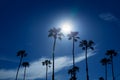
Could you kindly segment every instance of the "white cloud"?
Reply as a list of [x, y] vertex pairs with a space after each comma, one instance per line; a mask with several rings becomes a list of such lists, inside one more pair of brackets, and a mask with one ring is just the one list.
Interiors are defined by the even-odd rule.
[[[45, 60], [46, 59], [48, 58], [40, 58], [40, 59], [34, 62], [30, 63], [30, 67], [28, 68], [27, 69], [26, 78], [29, 80], [33, 80], [39, 78], [44, 78], [45, 76], [45, 68], [42, 64], [41, 62]], [[59, 57], [55, 58], [55, 72], [57, 72], [68, 66], [71, 66], [72, 64], [72, 58], [67, 56], [62, 56], [64, 57]], [[11, 70], [1, 69], [0, 72], [0, 80], [3, 79], [1, 80], [5, 79], [9, 79], [10, 80], [15, 79], [16, 70], [14, 69], [15, 70]], [[75, 58], [76, 62], [80, 62], [80, 61], [84, 60], [85, 56], [84, 58], [84, 53], [80, 53], [82, 54], [80, 55]], [[24, 71], [23, 67], [20, 69], [19, 76], [17, 77], [22, 78], [23, 78], [23, 69]], [[52, 71], [52, 70], [52, 65], [48, 72], [50, 75]], [[89, 53], [88, 55], [89, 57], [95, 55], [93, 53]]]

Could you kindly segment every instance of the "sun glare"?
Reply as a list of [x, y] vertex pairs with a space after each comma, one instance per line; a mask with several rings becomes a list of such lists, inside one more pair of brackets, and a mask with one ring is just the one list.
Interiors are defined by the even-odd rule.
[[63, 33], [65, 34], [69, 34], [70, 33], [72, 29], [70, 28], [73, 26], [69, 23], [65, 23], [61, 26], [63, 27], [61, 28]]

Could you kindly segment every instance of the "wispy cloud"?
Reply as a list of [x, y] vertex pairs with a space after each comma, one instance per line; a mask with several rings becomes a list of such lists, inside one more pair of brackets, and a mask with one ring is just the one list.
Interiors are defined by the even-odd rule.
[[106, 21], [118, 21], [118, 18], [114, 15], [111, 13], [103, 13], [99, 15], [100, 18]]
[[[41, 62], [45, 60], [46, 59], [48, 58], [40, 58], [40, 59], [36, 61], [31, 63], [29, 68], [27, 70], [27, 74], [26, 72], [27, 76], [26, 74], [27, 79], [33, 80], [39, 78], [44, 78], [45, 76], [45, 68], [46, 67], [42, 66]], [[64, 68], [72, 65], [72, 58], [67, 56], [62, 56], [64, 57], [57, 57], [55, 60], [55, 72], [57, 72], [63, 69]], [[0, 72], [1, 76], [0, 74], [0, 80], [2, 79], [2, 80], [6, 79], [4, 80], [8, 79], [11, 80], [9, 79], [13, 80], [15, 78], [16, 70], [17, 69], [11, 70], [1, 69]], [[85, 59], [84, 54], [85, 53], [81, 53], [81, 55], [79, 55], [75, 58], [76, 62], [76, 63], [81, 61]], [[20, 70], [19, 74], [19, 78], [22, 78], [23, 76], [23, 66]], [[89, 52], [88, 57], [95, 55], [96, 54], [90, 53]], [[48, 72], [50, 75], [52, 71], [52, 68], [50, 68]]]
[[99, 14], [99, 16], [102, 20], [110, 22], [112, 22], [116, 23], [116, 25], [120, 26], [120, 19], [116, 16], [114, 14], [107, 12], [109, 13], [103, 13]]

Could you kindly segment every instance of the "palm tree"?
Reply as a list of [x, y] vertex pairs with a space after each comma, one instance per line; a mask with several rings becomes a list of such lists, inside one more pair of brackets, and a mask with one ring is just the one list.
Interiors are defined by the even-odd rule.
[[[70, 32], [72, 33], [68, 34], [68, 40], [72, 40], [72, 49], [73, 61], [73, 69], [75, 66], [75, 61], [74, 56], [75, 58], [74, 51], [75, 42], [79, 41], [77, 40], [81, 38], [78, 37], [78, 32]], [[74, 71], [73, 74], [75, 78], [76, 76], [75, 72]]]
[[102, 77], [100, 77], [99, 80], [104, 80], [104, 78]]
[[46, 61], [42, 62], [43, 67], [45, 64], [46, 68], [46, 80], [47, 80], [47, 77], [48, 67], [50, 67], [51, 61], [49, 60], [44, 60]]
[[53, 37], [54, 41], [53, 46], [53, 51], [52, 55], [53, 59], [53, 63], [52, 68], [53, 66], [52, 76], [52, 80], [54, 80], [54, 55], [56, 43], [56, 40], [59, 39], [61, 40], [62, 38], [63, 35], [64, 37], [63, 33], [62, 33], [60, 28], [56, 29], [57, 28], [54, 28], [49, 30], [49, 34], [48, 37]]
[[23, 61], [22, 66], [25, 67], [24, 72], [24, 76], [23, 80], [25, 80], [26, 72], [26, 67], [29, 67], [30, 63], [29, 65], [29, 62], [24, 62]]
[[17, 52], [17, 56], [20, 57], [20, 61], [18, 67], [15, 80], [17, 80], [19, 70], [22, 63], [23, 56], [24, 57], [28, 56], [27, 55], [25, 51], [26, 50], [21, 50]]
[[79, 71], [79, 67], [75, 66], [73, 68], [68, 70], [68, 74], [72, 75], [71, 76], [70, 80], [76, 80], [77, 79], [75, 75], [74, 77], [74, 73], [76, 76], [76, 72]]
[[79, 47], [82, 47], [82, 50], [85, 50], [85, 54], [86, 66], [86, 77], [87, 79], [85, 80], [89, 80], [88, 68], [88, 64], [87, 55], [88, 49], [94, 50], [94, 46], [93, 48], [94, 42], [92, 40], [86, 41], [88, 40], [84, 40], [80, 41], [80, 43]]
[[75, 75], [74, 77], [73, 75], [74, 80], [78, 79], [76, 77], [76, 72], [79, 71], [79, 67], [75, 66], [73, 67], [73, 71]]
[[107, 65], [110, 61], [110, 59], [104, 58], [99, 62], [101, 62], [104, 67], [105, 65], [105, 80], [107, 80]]
[[112, 57], [117, 55], [117, 52], [114, 50], [107, 50], [106, 55], [110, 57], [111, 64], [112, 68], [112, 76], [113, 80], [115, 80], [114, 71], [113, 59], [114, 58]]

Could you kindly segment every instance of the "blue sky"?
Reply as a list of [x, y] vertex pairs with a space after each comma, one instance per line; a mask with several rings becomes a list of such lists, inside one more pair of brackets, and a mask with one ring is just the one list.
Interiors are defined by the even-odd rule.
[[[0, 55], [1, 53], [0, 60], [0, 80], [13, 80], [15, 77], [17, 66], [18, 68], [19, 58], [15, 56], [18, 50], [25, 49], [28, 54], [28, 55], [24, 60], [24, 61], [28, 61], [30, 62], [30, 66], [27, 70], [27, 75], [26, 79], [31, 80], [44, 80], [45, 76], [45, 67], [42, 66], [41, 62], [45, 60], [46, 59], [51, 59], [52, 55], [52, 48], [53, 40], [50, 38], [48, 38], [48, 31], [50, 28], [57, 27], [61, 27], [60, 25], [62, 22], [69, 21], [73, 24], [73, 30], [79, 32], [80, 40], [86, 39], [88, 40], [92, 40], [96, 43], [94, 52], [89, 52], [88, 65], [89, 63], [89, 70], [90, 80], [98, 80], [99, 77], [104, 76], [104, 68], [100, 63], [100, 61], [105, 55], [106, 50], [111, 49], [115, 49], [119, 54], [120, 48], [120, 35], [120, 21], [119, 0], [50, 0], [1, 0], [0, 3]], [[71, 41], [68, 41], [66, 36], [62, 41], [57, 41], [55, 54], [56, 60], [55, 58], [56, 63], [55, 72], [56, 80], [68, 80], [70, 76], [67, 72], [70, 67], [71, 69], [72, 63], [72, 45]], [[85, 80], [85, 67], [84, 52], [78, 47], [79, 43], [78, 41], [75, 48], [76, 64], [76, 65], [80, 67], [80, 72], [76, 75], [78, 76], [78, 80]], [[118, 55], [118, 56], [114, 58], [114, 68], [115, 72], [116, 80], [120, 80], [120, 55]], [[109, 80], [111, 80], [111, 67], [109, 64], [108, 73]], [[23, 77], [23, 68], [21, 67], [19, 75], [19, 78], [22, 79]], [[51, 67], [49, 70], [49, 80], [51, 80]]]

